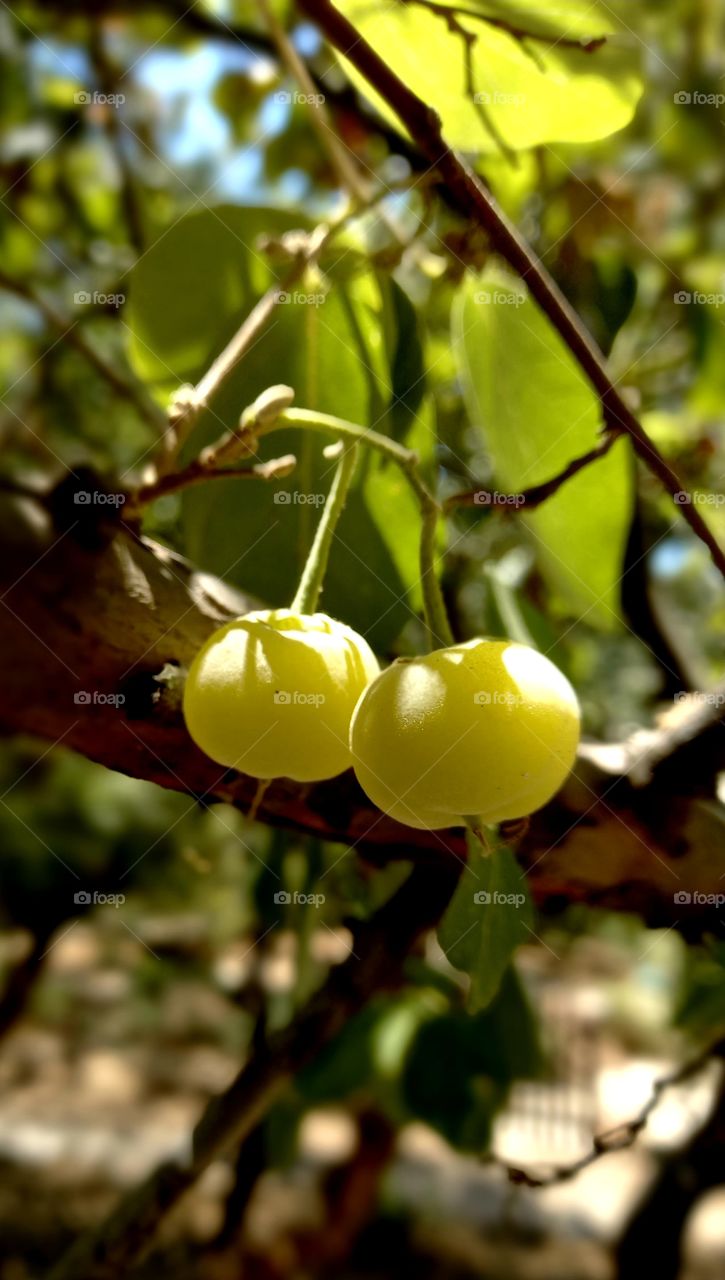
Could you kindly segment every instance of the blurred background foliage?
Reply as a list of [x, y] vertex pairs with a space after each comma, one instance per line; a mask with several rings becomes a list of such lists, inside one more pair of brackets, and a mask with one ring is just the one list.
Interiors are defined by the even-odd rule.
[[[285, 273], [283, 233], [341, 213], [337, 177], [253, 4], [20, 3], [0, 9], [2, 204], [0, 208], [0, 465], [3, 481], [31, 484], [84, 463], [125, 487], [140, 480], [158, 440], [170, 391], [199, 377], [261, 292]], [[548, 68], [521, 49], [498, 81], [502, 33], [492, 27], [476, 71], [505, 98], [482, 119], [462, 93], [461, 43], [422, 6], [377, 9], [347, 0], [343, 9], [382, 45], [408, 51], [451, 131], [588, 324], [650, 433], [722, 540], [725, 253], [723, 106], [692, 99], [720, 92], [723, 83], [725, 4], [697, 2], [616, 4], [591, 20], [588, 6], [573, 6], [584, 33], [611, 37], [604, 55], [559, 51]], [[371, 870], [336, 847], [250, 825], [239, 813], [106, 772], [64, 750], [20, 740], [0, 751], [0, 816], [4, 972], [44, 970], [28, 995], [27, 1021], [81, 1055], [103, 1048], [149, 1051], [141, 1070], [150, 1100], [180, 1083], [153, 1066], [153, 1054], [210, 1043], [222, 1054], [217, 1072], [201, 1064], [188, 1089], [204, 1097], [265, 1027], [282, 1026], [350, 945], [347, 926], [387, 898], [405, 869]], [[598, 421], [594, 398], [531, 300], [486, 306], [478, 296], [520, 288], [489, 259], [484, 238], [455, 218], [409, 145], [362, 101], [312, 29], [278, 2], [332, 115], [340, 138], [385, 196], [338, 231], [324, 255], [200, 419], [186, 454], [218, 435], [271, 380], [292, 383], [298, 401], [386, 431], [416, 448], [442, 496], [477, 487], [514, 491], [548, 478], [594, 442]], [[680, 690], [709, 687], [725, 672], [725, 604], [715, 568], [667, 497], [620, 444], [525, 521], [488, 505], [463, 508], [450, 517], [443, 584], [457, 631], [524, 638], [550, 652], [580, 690], [589, 735], [618, 741], [651, 719]], [[514, 1080], [551, 1074], [552, 1060], [531, 1012], [555, 952], [563, 983], [587, 976], [606, 1002], [607, 1037], [631, 1052], [667, 1055], [682, 1036], [708, 1036], [725, 1022], [725, 955], [720, 941], [691, 947], [628, 920], [573, 908], [530, 940], [491, 1004], [473, 1017], [465, 1014], [465, 983], [434, 944], [411, 960], [405, 993], [376, 1000], [293, 1086], [264, 1133], [267, 1166], [289, 1165], [308, 1109], [343, 1102], [357, 1116], [371, 1109], [395, 1127], [422, 1120], [460, 1150], [483, 1154]], [[313, 534], [318, 507], [284, 500], [291, 490], [324, 494], [331, 476], [319, 442], [288, 431], [268, 442], [262, 455], [297, 454], [292, 480], [208, 484], [156, 503], [145, 531], [270, 604], [287, 604]], [[397, 470], [372, 455], [362, 468], [333, 555], [323, 605], [365, 633], [383, 657], [420, 649], [416, 512]], [[502, 8], [549, 37], [558, 26], [535, 5]], [[125, 895], [117, 909], [74, 901], [84, 891]], [[323, 903], [277, 902], [280, 893], [324, 894]], [[562, 404], [576, 429], [560, 441]], [[566, 89], [549, 94], [552, 71]], [[598, 68], [582, 77], [582, 56]]]

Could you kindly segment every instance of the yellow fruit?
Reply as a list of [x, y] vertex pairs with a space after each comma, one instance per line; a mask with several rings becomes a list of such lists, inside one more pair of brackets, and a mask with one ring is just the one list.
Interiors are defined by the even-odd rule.
[[514, 642], [478, 638], [419, 658], [397, 660], [370, 684], [358, 703], [351, 723], [350, 742], [355, 772], [366, 794], [380, 809], [411, 827], [437, 829], [461, 824], [464, 816], [479, 816], [486, 824], [524, 817], [540, 807], [558, 790], [574, 762], [580, 722], [577, 698], [569, 682], [552, 662], [532, 648]]
[[361, 692], [380, 671], [377, 661], [366, 641], [349, 627], [322, 614], [304, 615], [283, 609], [250, 613], [223, 626], [208, 639], [193, 661], [185, 684], [183, 708], [188, 731], [198, 746], [216, 762], [258, 778], [286, 777], [305, 782], [331, 778], [351, 766], [348, 742], [350, 717]]

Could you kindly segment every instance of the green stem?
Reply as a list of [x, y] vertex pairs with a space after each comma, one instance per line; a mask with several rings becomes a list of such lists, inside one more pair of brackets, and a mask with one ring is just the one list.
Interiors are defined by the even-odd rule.
[[[436, 536], [441, 507], [422, 479], [416, 453], [384, 435], [337, 417], [311, 410], [290, 407], [282, 412], [269, 429], [276, 429], [284, 426], [297, 427], [334, 434], [349, 441], [367, 444], [394, 461], [401, 467], [421, 506], [422, 520], [420, 548], [420, 570], [425, 616], [432, 647], [447, 647], [454, 643], [436, 570]], [[298, 595], [302, 590], [307, 573], [306, 568]]]
[[319, 522], [298, 588], [291, 606], [293, 611], [304, 614], [311, 614], [315, 612], [322, 589], [329, 558], [330, 550], [336, 527], [344, 506], [357, 463], [359, 450], [356, 441], [346, 447], [340, 458], [323, 513]]

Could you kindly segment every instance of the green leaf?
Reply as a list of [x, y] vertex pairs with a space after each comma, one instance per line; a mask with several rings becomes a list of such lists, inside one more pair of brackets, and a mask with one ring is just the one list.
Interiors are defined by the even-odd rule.
[[512, 853], [505, 846], [483, 858], [476, 838], [468, 834], [469, 861], [452, 900], [439, 926], [438, 939], [451, 964], [471, 977], [469, 1007], [473, 1013], [485, 1008], [497, 994], [504, 974], [518, 945], [532, 937], [532, 914], [524, 877]]
[[488, 1009], [474, 1016], [456, 1012], [425, 1021], [417, 1032], [407, 1058], [403, 1081], [404, 1098], [409, 1111], [433, 1126], [458, 1148], [482, 1152], [489, 1144], [493, 1117], [505, 1100], [512, 1079], [539, 1077], [542, 1067], [542, 1056], [535, 1017], [516, 971], [510, 965], [503, 974], [499, 992]]
[[[419, 3], [388, 3], [384, 0], [341, 0], [340, 8], [384, 60], [393, 60], [397, 75], [441, 116], [447, 142], [471, 153], [526, 149], [547, 142], [585, 142], [603, 138], [629, 123], [643, 88], [635, 40], [622, 34], [610, 17], [611, 11], [582, 0], [542, 10], [539, 4], [499, 3], [462, 6], [451, 20]], [[349, 76], [388, 119], [398, 118], [358, 72], [343, 60]], [[486, 17], [530, 33], [535, 39], [523, 39], [486, 21]], [[561, 43], [565, 41], [605, 40], [601, 46], [588, 51]], [[465, 60], [470, 47], [470, 74]]]
[[[454, 304], [453, 325], [454, 347], [472, 422], [483, 429], [499, 486], [511, 494], [549, 479], [596, 444], [601, 424], [600, 402], [563, 341], [521, 283], [493, 267], [480, 276], [469, 275]], [[619, 585], [633, 503], [633, 479], [628, 441], [622, 440], [603, 458], [583, 469], [537, 509], [520, 517], [531, 533], [542, 573], [565, 607], [607, 630], [619, 622]]]
[[296, 1088], [309, 1104], [342, 1100], [357, 1092], [372, 1093], [380, 1103], [393, 1110], [399, 1107], [398, 1085], [410, 1046], [421, 1025], [438, 1014], [445, 1005], [441, 996], [429, 989], [413, 989], [396, 996], [381, 996], [374, 999], [358, 1014], [348, 1022], [336, 1039], [319, 1053], [313, 1062], [297, 1076]]
[[[432, 457], [434, 439], [428, 406], [421, 406], [423, 360], [413, 308], [398, 287], [363, 269], [349, 279], [349, 255], [341, 279], [324, 280], [295, 288], [201, 416], [184, 453], [187, 459], [237, 421], [241, 410], [272, 382], [286, 382], [296, 389], [296, 403], [404, 436], [426, 461]], [[264, 291], [278, 282], [276, 274], [258, 246], [261, 232], [277, 235], [301, 223], [283, 210], [232, 208], [213, 209], [184, 218], [145, 254], [132, 274], [128, 315], [131, 359], [138, 373], [166, 394], [181, 381], [196, 382]], [[266, 459], [292, 452], [298, 459], [294, 474], [277, 482], [217, 481], [185, 491], [181, 502], [184, 550], [196, 563], [274, 606], [287, 605], [294, 593], [334, 471], [334, 464], [323, 457], [324, 437], [291, 430], [273, 433], [260, 444], [259, 456]], [[378, 650], [386, 649], [421, 602], [418, 578], [419, 513], [417, 503], [398, 467], [367, 450], [335, 539], [321, 607], [353, 624]]]

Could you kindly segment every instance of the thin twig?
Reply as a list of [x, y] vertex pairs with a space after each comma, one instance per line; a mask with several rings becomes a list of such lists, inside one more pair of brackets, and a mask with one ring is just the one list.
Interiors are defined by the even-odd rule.
[[528, 40], [544, 43], [551, 47], [572, 49], [588, 54], [595, 52], [607, 42], [606, 36], [583, 39], [561, 36], [545, 35], [518, 26], [508, 21], [459, 4], [447, 5], [431, 0], [401, 0], [405, 4], [424, 8], [448, 21], [450, 14], [467, 17], [504, 32], [524, 45]]
[[130, 241], [137, 253], [142, 254], [146, 246], [146, 236], [142, 209], [138, 197], [136, 176], [125, 150], [123, 133], [118, 114], [118, 109], [113, 103], [118, 94], [119, 74], [107, 50], [103, 25], [92, 22], [90, 26], [90, 53], [102, 91], [110, 101], [103, 109], [103, 121], [106, 134], [114, 152], [121, 179], [120, 195]]
[[365, 201], [369, 194], [368, 186], [352, 161], [351, 155], [340, 141], [330, 119], [324, 100], [324, 95], [320, 94], [304, 61], [300, 56], [274, 12], [269, 0], [256, 0], [281, 59], [297, 82], [310, 109], [310, 119], [342, 187], [357, 201]]
[[[606, 427], [627, 432], [640, 459], [673, 497], [683, 492], [682, 481], [652, 443], [607, 370], [606, 362], [581, 320], [536, 255], [460, 155], [448, 146], [443, 136], [440, 118], [432, 107], [422, 101], [380, 57], [356, 27], [327, 0], [300, 0], [301, 7], [334, 46], [350, 61], [394, 111], [429, 162], [436, 167], [460, 214], [480, 224], [488, 233], [494, 248], [527, 283], [529, 290], [568, 347], [599, 396]], [[714, 562], [725, 579], [725, 553], [694, 504], [683, 504], [677, 509], [710, 552]]]
[[142, 486], [127, 498], [124, 508], [124, 517], [136, 515], [151, 502], [197, 484], [216, 479], [251, 479], [274, 480], [290, 474], [296, 463], [295, 455], [289, 454], [264, 462], [256, 463], [250, 467], [216, 466], [205, 465], [202, 458], [196, 458], [179, 472], [166, 474], [147, 484]]
[[549, 480], [522, 490], [515, 494], [503, 494], [485, 489], [469, 490], [450, 495], [443, 504], [444, 512], [460, 506], [494, 505], [505, 512], [521, 508], [530, 510], [538, 506], [556, 493], [563, 484], [590, 464], [605, 456], [617, 440], [622, 438], [623, 433], [612, 431], [605, 434], [600, 442], [585, 454], [571, 461], [564, 469]]
[[327, 224], [319, 224], [305, 240], [283, 280], [269, 287], [245, 318], [227, 345], [215, 359], [197, 384], [184, 390], [183, 399], [179, 398], [169, 417], [169, 424], [164, 443], [164, 453], [157, 463], [159, 473], [163, 475], [172, 469], [179, 452], [189, 434], [200, 411], [209, 401], [256, 340], [269, 321], [281, 296], [286, 293], [300, 280], [304, 273], [316, 260], [332, 231], [332, 227]]
[[708, 1046], [669, 1075], [661, 1078], [654, 1083], [650, 1097], [637, 1116], [594, 1137], [591, 1150], [578, 1160], [567, 1166], [561, 1166], [546, 1174], [534, 1174], [527, 1170], [501, 1162], [495, 1157], [484, 1156], [484, 1163], [491, 1163], [503, 1168], [512, 1183], [533, 1188], [542, 1188], [570, 1180], [607, 1154], [630, 1148], [645, 1127], [665, 1091], [682, 1084], [703, 1070], [711, 1058], [725, 1058], [725, 1038]]

